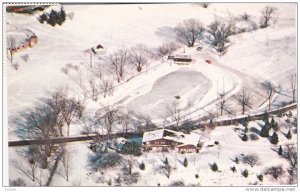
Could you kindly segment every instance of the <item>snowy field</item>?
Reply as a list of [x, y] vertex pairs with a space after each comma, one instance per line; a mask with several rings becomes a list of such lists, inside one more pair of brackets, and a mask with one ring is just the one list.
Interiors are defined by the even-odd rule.
[[[261, 85], [262, 81], [269, 80], [279, 88], [272, 98], [271, 109], [275, 109], [292, 100], [292, 93], [289, 77], [296, 72], [296, 4], [268, 4], [264, 3], [250, 4], [222, 4], [212, 3], [205, 9], [197, 3], [179, 4], [83, 5], [64, 5], [67, 14], [73, 15], [72, 20], [68, 17], [63, 25], [53, 27], [45, 23], [41, 24], [37, 19], [40, 14], [28, 15], [5, 13], [6, 31], [17, 28], [27, 28], [38, 37], [38, 43], [31, 48], [15, 53], [12, 64], [7, 58], [4, 73], [7, 84], [8, 112], [8, 140], [20, 140], [15, 133], [15, 119], [23, 112], [36, 106], [40, 99], [49, 96], [49, 92], [59, 88], [68, 88], [72, 97], [82, 100], [85, 106], [84, 114], [92, 116], [103, 109], [103, 106], [110, 105], [124, 108], [136, 119], [147, 117], [160, 128], [164, 120], [169, 115], [168, 108], [175, 101], [179, 103], [184, 120], [196, 120], [204, 116], [217, 115], [216, 106], [219, 102], [219, 93], [225, 93], [227, 107], [223, 118], [229, 118], [241, 114], [241, 106], [236, 102], [236, 97], [244, 87], [253, 93], [252, 107], [247, 109], [246, 114], [265, 111], [268, 107], [267, 97]], [[282, 165], [286, 171], [288, 165], [287, 161], [278, 155], [276, 151], [279, 145], [297, 144], [296, 127], [291, 127], [294, 131], [291, 141], [286, 138], [288, 128], [284, 117], [275, 119], [280, 123], [279, 140], [277, 146], [271, 144], [267, 138], [261, 138], [245, 142], [241, 140], [242, 125], [237, 126], [241, 128], [238, 132], [235, 126], [216, 127], [212, 130], [195, 130], [194, 133], [199, 135], [204, 143], [200, 153], [195, 154], [163, 153], [145, 153], [136, 159], [132, 170], [140, 175], [135, 186], [167, 186], [176, 181], [182, 181], [184, 185], [215, 186], [278, 185], [287, 183], [287, 171], [279, 181], [267, 176], [262, 182], [257, 180], [257, 175], [262, 173], [269, 166]], [[149, 59], [149, 63], [140, 73], [133, 69], [126, 70], [124, 80], [118, 82], [114, 79], [114, 90], [112, 95], [106, 97], [99, 95], [96, 102], [84, 94], [81, 83], [90, 86], [88, 79], [94, 79], [92, 75], [96, 68], [90, 69], [90, 55], [86, 50], [101, 44], [106, 50], [102, 55], [92, 56], [93, 65], [106, 69], [102, 62], [106, 56], [120, 49], [129, 49], [138, 44], [144, 44], [153, 52], [162, 44], [176, 39], [171, 29], [184, 20], [192, 18], [200, 20], [205, 27], [216, 19], [227, 20], [239, 17], [246, 12], [254, 22], [259, 22], [261, 11], [266, 5], [275, 6], [279, 13], [277, 22], [267, 28], [259, 29], [230, 36], [228, 51], [222, 56], [210, 45], [203, 41], [197, 41], [194, 47], [182, 46], [173, 53], [191, 55], [193, 61], [188, 65], [178, 65], [154, 56]], [[52, 186], [101, 186], [114, 185], [122, 166], [105, 170], [104, 173], [91, 171], [88, 167], [88, 156], [92, 154], [88, 142], [78, 142], [65, 145], [72, 155], [71, 160], [72, 171], [68, 183], [59, 173], [53, 177]], [[9, 152], [9, 179], [23, 178], [22, 174], [16, 167], [14, 162], [19, 159], [24, 165], [29, 162], [24, 161], [23, 147], [10, 147]], [[232, 159], [256, 152], [260, 161], [259, 165], [252, 167], [243, 163], [235, 164]], [[173, 169], [169, 179], [158, 168], [167, 156]], [[64, 74], [62, 70], [68, 63], [78, 69], [76, 78]], [[70, 125], [70, 136], [82, 135], [83, 127], [80, 123]], [[254, 121], [249, 124], [249, 129], [260, 131], [262, 122]], [[214, 161], [218, 164], [220, 172], [212, 172], [210, 166]], [[33, 182], [24, 176], [27, 185], [39, 186], [39, 182]], [[247, 167], [250, 176], [246, 178], [240, 174]], [[113, 133], [123, 131], [119, 124], [112, 129]], [[146, 170], [139, 170], [139, 164], [143, 161], [146, 166]], [[183, 167], [182, 163], [185, 156], [189, 163], [188, 167]], [[46, 11], [53, 9], [59, 10], [61, 6], [50, 6]], [[237, 173], [231, 172], [230, 167], [235, 165]], [[129, 124], [129, 130], [135, 130], [135, 124]], [[48, 175], [47, 171], [39, 169], [41, 175]], [[196, 46], [203, 46], [203, 51], [197, 51]], [[108, 73], [104, 76], [109, 78], [115, 74]], [[22, 34], [17, 33], [14, 35], [23, 38]], [[209, 65], [205, 60], [209, 60], [213, 62]], [[23, 60], [28, 54], [28, 61]], [[295, 117], [298, 111], [293, 110]], [[236, 25], [244, 25], [241, 21]], [[17, 62], [19, 69], [14, 67]], [[214, 145], [215, 140], [220, 145]]]

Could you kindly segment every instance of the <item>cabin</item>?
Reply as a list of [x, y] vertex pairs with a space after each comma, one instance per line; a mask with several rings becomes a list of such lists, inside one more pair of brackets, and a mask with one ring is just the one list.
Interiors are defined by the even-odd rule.
[[152, 151], [161, 152], [176, 151], [180, 153], [188, 153], [199, 152], [198, 143], [199, 145], [200, 139], [199, 135], [193, 134], [194, 133], [188, 134], [186, 134], [179, 132], [167, 129], [159, 129], [161, 130], [157, 130], [148, 132], [144, 132], [143, 136], [142, 145], [144, 151]]
[[168, 59], [172, 59], [173, 60], [175, 64], [182, 65], [188, 65], [191, 61], [192, 63], [192, 59], [190, 55], [177, 55], [173, 56], [169, 56]]

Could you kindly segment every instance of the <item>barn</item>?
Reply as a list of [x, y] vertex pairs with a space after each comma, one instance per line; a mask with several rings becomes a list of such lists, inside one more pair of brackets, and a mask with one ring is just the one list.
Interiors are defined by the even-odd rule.
[[192, 133], [190, 134], [186, 134], [179, 132], [167, 129], [159, 129], [161, 130], [157, 130], [144, 133], [142, 143], [144, 151], [155, 151], [162, 152], [173, 151], [177, 151], [180, 153], [188, 153], [197, 152], [199, 151], [198, 144], [200, 141], [200, 136]]

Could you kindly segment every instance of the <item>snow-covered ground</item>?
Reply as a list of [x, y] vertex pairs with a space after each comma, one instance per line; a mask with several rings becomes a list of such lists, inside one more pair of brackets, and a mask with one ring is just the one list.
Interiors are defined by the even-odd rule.
[[[279, 143], [276, 145], [271, 144], [269, 139], [260, 137], [259, 132], [262, 121], [250, 122], [248, 135], [253, 134], [258, 136], [257, 140], [250, 139], [246, 142], [241, 140], [240, 135], [243, 131], [243, 126], [228, 126], [218, 127], [213, 130], [208, 130], [204, 131], [198, 130], [193, 131], [193, 134], [200, 136], [201, 143], [203, 141], [203, 146], [199, 153], [181, 154], [175, 151], [165, 152], [144, 152], [142, 156], [136, 158], [133, 168], [133, 172], [138, 172], [140, 176], [135, 186], [156, 186], [159, 184], [162, 186], [167, 186], [171, 184], [175, 181], [182, 181], [186, 185], [209, 186], [235, 186], [258, 185], [276, 185], [287, 184], [287, 177], [288, 173], [285, 171], [284, 175], [277, 180], [265, 175], [262, 182], [257, 179], [257, 175], [263, 174], [266, 169], [272, 166], [282, 165], [285, 170], [288, 168], [288, 163], [283, 157], [278, 155], [277, 152], [280, 144], [284, 149], [287, 144], [295, 145], [297, 142], [297, 135], [292, 132], [292, 139], [288, 140], [285, 135], [289, 129], [285, 121], [287, 117], [275, 118], [280, 127], [280, 131], [278, 131]], [[89, 142], [80, 142], [76, 143], [71, 143], [67, 144], [67, 148], [71, 155], [71, 164], [70, 179], [68, 183], [60, 174], [56, 174], [51, 185], [56, 186], [108, 186], [109, 180], [112, 180], [112, 185], [116, 185], [115, 180], [122, 171], [122, 166], [104, 169], [98, 172], [95, 172], [88, 169], [88, 156], [94, 154], [89, 148]], [[252, 167], [242, 162], [242, 156], [256, 153], [259, 159], [258, 163]], [[167, 157], [172, 170], [169, 178], [163, 173], [159, 167], [163, 165]], [[11, 159], [19, 159], [21, 154], [16, 151], [22, 151], [23, 148], [9, 148], [9, 155]], [[20, 170], [17, 170], [13, 163], [10, 163], [10, 178], [15, 178], [21, 175]], [[215, 162], [218, 164], [219, 172], [213, 172], [209, 166]], [[240, 173], [246, 168], [249, 172], [249, 176], [246, 178]], [[32, 181], [26, 177], [23, 178], [31, 185], [38, 185], [38, 183]], [[139, 164], [144, 162], [145, 166], [145, 170], [139, 170]], [[185, 157], [188, 161], [188, 166], [184, 168], [183, 163]], [[229, 169], [235, 165], [237, 172], [234, 173]], [[234, 161], [236, 156], [240, 161], [238, 165]], [[217, 146], [215, 140], [220, 143]], [[199, 178], [194, 177], [197, 173]], [[24, 166], [27, 162], [23, 160]], [[274, 134], [271, 130], [270, 135]], [[293, 113], [297, 113], [294, 109]], [[240, 127], [240, 130], [235, 129]]]
[[[253, 108], [249, 112], [256, 112], [258, 107], [262, 112], [267, 108], [266, 97], [260, 83], [265, 80], [270, 80], [280, 87], [280, 92], [275, 95], [272, 108], [276, 108], [283, 102], [290, 102], [292, 96], [288, 78], [292, 74], [296, 72], [296, 4], [268, 4], [263, 3], [249, 4], [216, 4], [212, 3], [206, 10], [198, 4], [177, 4], [85, 5], [64, 5], [66, 13], [74, 13], [73, 20], [69, 19], [61, 26], [52, 27], [46, 24], [40, 24], [36, 18], [38, 14], [34, 16], [6, 13], [5, 17], [7, 30], [14, 28], [29, 28], [38, 38], [38, 43], [32, 48], [20, 51], [14, 55], [14, 62], [20, 65], [19, 69], [15, 70], [7, 59], [4, 75], [7, 79], [8, 95], [8, 120], [9, 140], [18, 140], [15, 131], [14, 119], [24, 110], [34, 107], [39, 98], [47, 96], [48, 92], [56, 88], [68, 87], [72, 95], [77, 98], [82, 98], [78, 90], [78, 85], [60, 70], [66, 65], [70, 63], [78, 66], [84, 70], [90, 58], [84, 51], [99, 44], [104, 46], [108, 55], [118, 49], [131, 47], [137, 44], [144, 44], [150, 48], [155, 49], [164, 42], [172, 41], [174, 37], [168, 33], [168, 29], [172, 28], [185, 19], [194, 18], [198, 19], [206, 26], [216, 18], [227, 19], [231, 17], [237, 17], [246, 12], [257, 22], [261, 11], [266, 5], [271, 5], [277, 7], [280, 14], [276, 25], [265, 29], [260, 29], [231, 36], [229, 51], [223, 56], [218, 56], [210, 46], [205, 45], [201, 52], [195, 50], [199, 42], [192, 48], [180, 48], [177, 52], [191, 55], [194, 61], [189, 65], [180, 65], [172, 64], [168, 61], [164, 62], [159, 59], [152, 59], [146, 70], [139, 74], [134, 71], [135, 78], [117, 84], [113, 95], [105, 98], [101, 96], [96, 103], [90, 99], [85, 101], [86, 111], [92, 114], [106, 104], [124, 106], [136, 117], [149, 117], [160, 126], [166, 114], [166, 106], [176, 100], [174, 96], [180, 96], [180, 105], [185, 119], [196, 119], [211, 112], [215, 114], [217, 92], [226, 94], [229, 111], [232, 115], [240, 114], [241, 108], [234, 99], [234, 95], [238, 93], [243, 88], [248, 88], [254, 93]], [[191, 154], [187, 155], [168, 153], [163, 154], [149, 153], [139, 158], [138, 162], [144, 161], [146, 165], [146, 170], [142, 171], [135, 168], [142, 176], [137, 185], [169, 185], [171, 181], [183, 180], [185, 184], [206, 185], [245, 185], [256, 181], [256, 175], [264, 168], [270, 165], [269, 160], [274, 159], [285, 164], [271, 148], [268, 140], [261, 138], [257, 141], [242, 142], [232, 127], [218, 127], [210, 132], [195, 132], [208, 140], [204, 143], [212, 143], [217, 139], [221, 144], [210, 148], [204, 147], [199, 154]], [[95, 183], [95, 175], [90, 175], [86, 168], [88, 148], [87, 143], [72, 143], [67, 145], [74, 154], [78, 154], [80, 160], [75, 162], [79, 166], [72, 174], [72, 182], [65, 182], [60, 176], [55, 176], [52, 185], [104, 185]], [[229, 168], [233, 163], [230, 159], [242, 153], [249, 153], [254, 151], [258, 153], [262, 164], [249, 169], [250, 173], [249, 179], [244, 179], [238, 171], [246, 166], [236, 165], [238, 173], [232, 173]], [[166, 155], [177, 168], [172, 174], [170, 179], [157, 173], [152, 172]], [[9, 160], [21, 159], [18, 148], [9, 148]], [[217, 173], [212, 172], [208, 164], [217, 161], [222, 172]], [[78, 135], [83, 131], [81, 127], [71, 125], [70, 135]], [[15, 178], [20, 175], [10, 163], [10, 177]], [[189, 168], [183, 167], [181, 162], [185, 156], [189, 159]], [[280, 181], [267, 180], [260, 184], [280, 184]], [[281, 145], [288, 142], [283, 135], [279, 135]], [[26, 63], [22, 58], [26, 53], [29, 57]], [[58, 6], [51, 6], [48, 10], [61, 8]], [[212, 64], [205, 63], [206, 59], [213, 60]], [[257, 122], [253, 122], [250, 126], [258, 127]], [[99, 57], [94, 57], [94, 63], [98, 62]], [[105, 173], [105, 178], [109, 180], [109, 173]], [[199, 179], [194, 178], [194, 174], [199, 174]], [[291, 142], [296, 142], [295, 135]], [[197, 163], [191, 163], [197, 158]], [[231, 178], [238, 178], [237, 182]]]

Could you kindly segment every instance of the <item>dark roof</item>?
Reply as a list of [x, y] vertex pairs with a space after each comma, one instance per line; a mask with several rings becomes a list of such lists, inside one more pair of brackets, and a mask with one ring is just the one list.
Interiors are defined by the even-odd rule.
[[96, 45], [98, 46], [95, 48], [100, 49], [102, 48], [103, 50], [103, 46], [99, 44], [100, 45]]

